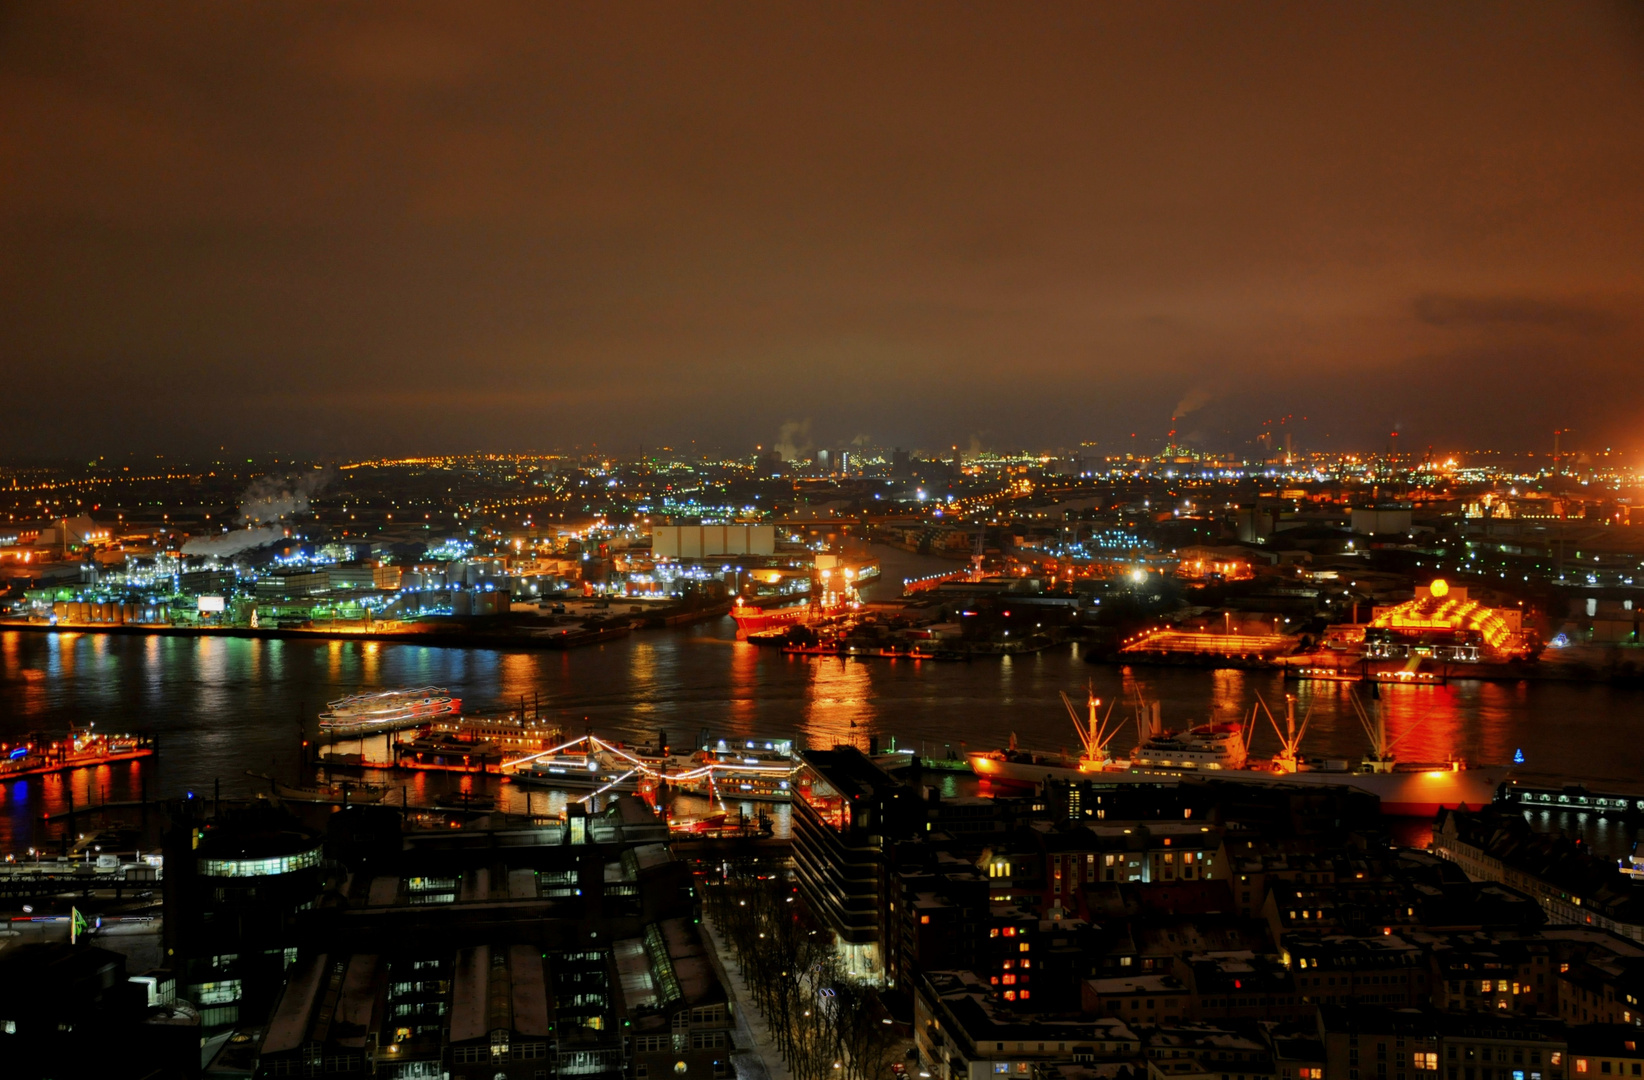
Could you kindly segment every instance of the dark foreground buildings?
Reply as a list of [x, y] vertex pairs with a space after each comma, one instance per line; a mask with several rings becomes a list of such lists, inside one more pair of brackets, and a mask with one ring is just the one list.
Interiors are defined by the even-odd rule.
[[160, 964], [138, 971], [95, 939], [0, 950], [0, 1077], [375, 1077], [411, 1080], [537, 1080], [575, 1076], [633, 1080], [720, 1080], [736, 1073], [736, 1006], [700, 923], [702, 894], [734, 859], [747, 857], [839, 951], [838, 989], [870, 987], [875, 1017], [900, 1035], [893, 1060], [929, 1080], [1087, 1080], [1613, 1080], [1644, 1076], [1644, 938], [1631, 878], [1569, 841], [1534, 833], [1518, 815], [1487, 810], [1441, 814], [1430, 851], [1392, 844], [1372, 798], [1344, 789], [1289, 789], [1210, 781], [1120, 786], [1093, 782], [995, 798], [941, 796], [941, 777], [915, 768], [890, 771], [855, 748], [805, 752], [786, 850], [682, 862], [665, 825], [637, 798], [554, 821], [407, 831], [393, 809], [359, 806], [302, 820], [267, 802], [227, 808], [195, 801], [172, 808], [165, 855], [165, 930]]
[[[120, 956], [83, 944], [12, 949], [0, 955], [0, 1077], [196, 1077], [232, 1077], [383, 1077], [449, 1080], [546, 1080], [551, 1076], [728, 1078], [735, 1011], [704, 945], [693, 875], [670, 853], [666, 828], [643, 803], [623, 797], [598, 816], [504, 827], [402, 832], [397, 811], [357, 806], [330, 815], [323, 836], [267, 803], [212, 812], [201, 803], [177, 807], [167, 842], [165, 969], [133, 979]], [[175, 1006], [150, 1003], [159, 985]]]
[[1519, 817], [1442, 815], [1432, 852], [1393, 845], [1373, 798], [1345, 789], [1300, 790], [1209, 781], [1157, 785], [1056, 785], [1019, 798], [940, 798], [940, 775], [889, 775], [854, 748], [807, 752], [794, 810], [794, 878], [799, 892], [837, 939], [848, 968], [906, 1007], [916, 1068], [937, 1078], [1132, 1076], [1234, 1080], [1561, 1080], [1641, 1075], [1636, 1035], [1644, 1036], [1644, 945], [1624, 922], [1635, 904], [1626, 878], [1534, 835]]

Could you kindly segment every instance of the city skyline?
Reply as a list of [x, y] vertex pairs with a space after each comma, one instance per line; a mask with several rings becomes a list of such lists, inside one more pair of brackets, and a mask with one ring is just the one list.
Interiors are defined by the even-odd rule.
[[1644, 394], [1644, 6], [1637, 0], [1147, 4], [965, 0], [887, 4], [177, 3], [6, 6], [0, 28], [0, 1074], [129, 1080], [1644, 1080]]
[[0, 217], [8, 422], [0, 427], [0, 456], [83, 457], [135, 449], [199, 456], [210, 450], [350, 456], [581, 445], [771, 444], [797, 429], [817, 445], [988, 446], [1118, 444], [1167, 432], [1213, 453], [1239, 449], [1268, 420], [1303, 416], [1314, 448], [1459, 444], [1542, 451], [1559, 428], [1587, 447], [1635, 450], [1644, 210], [1639, 79], [1644, 33], [1634, 8], [1417, 7], [1162, 10], [834, 8], [827, 15], [706, 9], [288, 9], [272, 12], [14, 13], [0, 48]]

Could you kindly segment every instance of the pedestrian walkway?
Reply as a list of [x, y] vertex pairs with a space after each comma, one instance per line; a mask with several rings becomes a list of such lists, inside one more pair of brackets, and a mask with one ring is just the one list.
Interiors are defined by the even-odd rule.
[[752, 995], [733, 951], [727, 947], [710, 919], [704, 919], [703, 928], [714, 948], [729, 983], [729, 987], [736, 1004], [736, 1039], [740, 1053], [732, 1056], [738, 1072], [738, 1080], [792, 1080], [790, 1072], [778, 1053], [765, 1020], [753, 1003]]

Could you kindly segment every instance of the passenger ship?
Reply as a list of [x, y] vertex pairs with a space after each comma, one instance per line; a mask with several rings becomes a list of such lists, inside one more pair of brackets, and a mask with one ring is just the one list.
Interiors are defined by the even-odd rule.
[[661, 778], [678, 790], [734, 801], [786, 801], [790, 798], [793, 779], [798, 767], [791, 739], [765, 738], [702, 740], [703, 744], [683, 767], [672, 776], [665, 775]]
[[389, 730], [426, 723], [437, 717], [459, 712], [461, 701], [442, 687], [425, 687], [418, 689], [398, 689], [348, 696], [329, 703], [327, 711], [320, 714], [319, 727], [326, 732]]
[[492, 743], [508, 754], [528, 753], [544, 750], [564, 742], [564, 731], [552, 723], [509, 714], [491, 717], [454, 715], [434, 720], [428, 727], [428, 735], [447, 736], [457, 741]]
[[975, 774], [997, 785], [1033, 786], [1048, 780], [1094, 781], [1101, 783], [1155, 783], [1195, 776], [1226, 781], [1289, 785], [1342, 786], [1376, 795], [1383, 815], [1429, 817], [1440, 809], [1489, 805], [1512, 766], [1470, 765], [1458, 759], [1437, 763], [1408, 763], [1395, 759], [1382, 716], [1373, 719], [1352, 699], [1372, 746], [1362, 761], [1307, 759], [1298, 752], [1307, 724], [1305, 716], [1298, 730], [1292, 698], [1287, 701], [1285, 729], [1267, 712], [1281, 745], [1280, 753], [1267, 762], [1248, 760], [1248, 743], [1258, 708], [1266, 712], [1265, 702], [1251, 709], [1251, 723], [1211, 723], [1173, 732], [1161, 727], [1158, 703], [1139, 704], [1136, 721], [1143, 737], [1126, 760], [1111, 758], [1107, 747], [1122, 725], [1110, 725], [1112, 705], [1105, 718], [1098, 722], [1099, 699], [1090, 695], [1088, 721], [1081, 722], [1070, 700], [1062, 696], [1086, 750], [1076, 761], [1060, 754], [1019, 750], [1012, 735], [1010, 749], [968, 755]]
[[627, 792], [637, 790], [640, 783], [639, 772], [620, 760], [614, 763], [604, 759], [606, 755], [596, 751], [592, 753], [562, 752], [541, 755], [511, 772], [512, 779], [517, 782], [563, 789]]

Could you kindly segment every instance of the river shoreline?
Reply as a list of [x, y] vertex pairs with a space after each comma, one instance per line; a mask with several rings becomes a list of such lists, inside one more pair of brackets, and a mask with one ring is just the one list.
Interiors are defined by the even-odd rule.
[[[676, 624], [628, 626], [551, 633], [511, 631], [484, 625], [405, 631], [381, 631], [311, 628], [192, 627], [120, 624], [65, 625], [0, 620], [0, 630], [45, 635], [58, 634], [330, 642], [372, 642], [455, 649], [558, 652], [606, 643], [646, 630], [672, 630], [714, 622], [725, 615], [714, 613], [689, 613]], [[1122, 668], [1273, 672], [1290, 682], [1329, 681], [1356, 684], [1441, 686], [1457, 682], [1488, 682], [1506, 684], [1526, 682], [1560, 682], [1644, 688], [1644, 667], [1628, 670], [1579, 660], [1563, 663], [1542, 661], [1532, 664], [1459, 666], [1415, 680], [1399, 677], [1393, 670], [1354, 674], [1347, 670], [1325, 678], [1296, 672], [1297, 664], [1256, 658], [1097, 651], [1085, 648], [1082, 656], [1091, 665]], [[998, 660], [1011, 654], [980, 651], [965, 658], [967, 662]], [[1062, 642], [1035, 651], [1053, 651], [1074, 643]], [[863, 661], [875, 657], [849, 657]]]
[[508, 632], [486, 627], [409, 631], [383, 631], [289, 628], [205, 627], [117, 624], [70, 625], [14, 622], [0, 622], [0, 632], [15, 631], [43, 634], [58, 634], [309, 641], [357, 641], [471, 649], [520, 649], [558, 651], [614, 640], [628, 635], [634, 629], [627, 626], [591, 630], [581, 629], [558, 633]]

